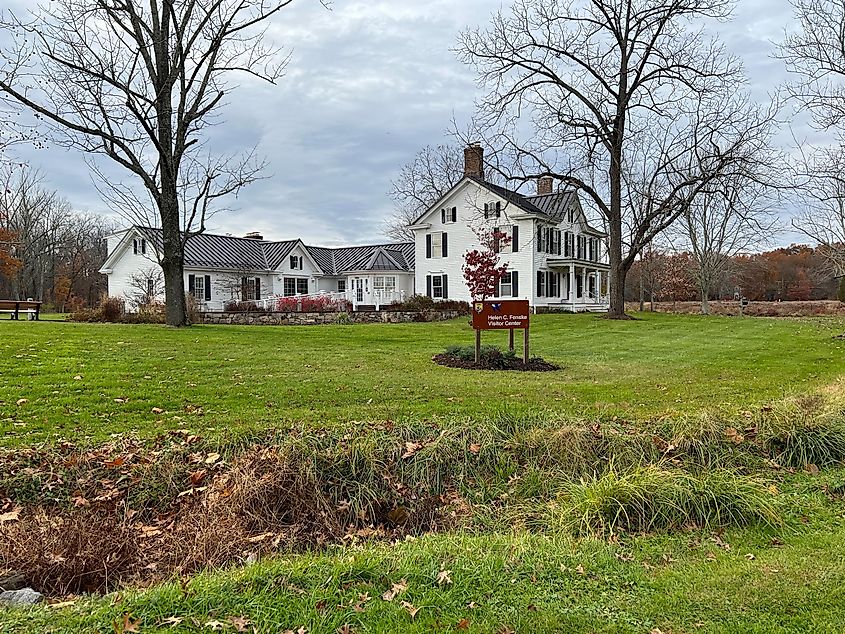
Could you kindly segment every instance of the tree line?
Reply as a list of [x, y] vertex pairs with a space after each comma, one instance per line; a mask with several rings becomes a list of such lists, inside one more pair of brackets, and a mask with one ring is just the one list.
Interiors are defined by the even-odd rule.
[[17, 164], [0, 169], [0, 297], [22, 299], [31, 298], [42, 300], [60, 312], [96, 303], [106, 291], [106, 278], [98, 272], [106, 257], [106, 236], [116, 229], [114, 221], [97, 215], [74, 211], [68, 201], [46, 186], [38, 172]]
[[702, 291], [700, 271], [693, 254], [689, 252], [675, 252], [648, 248], [633, 266], [626, 285], [625, 298], [627, 302], [676, 302], [701, 301], [703, 312], [708, 312], [707, 300], [736, 301], [744, 297], [750, 301], [807, 301], [839, 299], [845, 285], [845, 279], [832, 276], [825, 250], [807, 245], [794, 245], [756, 253], [734, 255], [725, 259], [716, 275], [708, 278], [708, 285]]

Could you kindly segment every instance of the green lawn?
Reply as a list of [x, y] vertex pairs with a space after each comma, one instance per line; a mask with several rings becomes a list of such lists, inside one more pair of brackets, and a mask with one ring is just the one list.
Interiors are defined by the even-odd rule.
[[[845, 329], [845, 320], [799, 320], [711, 318], [646, 314], [631, 322], [613, 322], [589, 315], [538, 316], [533, 320], [532, 351], [563, 366], [563, 371], [551, 374], [464, 372], [431, 364], [430, 358], [451, 343], [471, 343], [473, 335], [465, 320], [434, 324], [303, 327], [245, 327], [205, 326], [176, 331], [162, 327], [18, 322], [0, 322], [0, 443], [11, 445], [61, 438], [102, 440], [112, 433], [132, 430], [147, 435], [179, 427], [211, 434], [225, 430], [271, 427], [290, 422], [330, 424], [348, 421], [467, 416], [481, 420], [498, 411], [539, 410], [588, 417], [638, 419], [715, 407], [737, 411], [815, 385], [829, 383], [845, 373], [845, 340], [832, 338]], [[485, 335], [485, 341], [504, 343], [504, 334]]]
[[[434, 324], [313, 327], [201, 327], [178, 331], [156, 326], [0, 322], [0, 449], [10, 451], [63, 438], [97, 444], [123, 431], [151, 438], [164, 430], [187, 429], [212, 439], [250, 438], [255, 429], [299, 427], [339, 428], [311, 439], [323, 451], [340, 437], [338, 454], [362, 460], [348, 468], [321, 467], [334, 473], [353, 472], [366, 462], [365, 451], [387, 464], [390, 448], [367, 446], [397, 441], [405, 428], [383, 422], [407, 420], [408, 430], [438, 426], [476, 430], [492, 418], [550, 436], [556, 422], [583, 418], [586, 436], [621, 456], [642, 445], [664, 468], [692, 473], [715, 468], [707, 451], [718, 451], [734, 478], [758, 477], [782, 517], [782, 524], [730, 526], [725, 530], [690, 524], [640, 535], [626, 532], [582, 537], [566, 525], [548, 519], [560, 516], [569, 485], [578, 486], [562, 467], [569, 459], [551, 454], [567, 447], [520, 437], [520, 429], [501, 429], [501, 462], [489, 445], [466, 445], [476, 438], [439, 436], [440, 445], [396, 460], [394, 477], [424, 479], [428, 473], [466, 470], [458, 487], [473, 517], [456, 528], [395, 542], [359, 541], [357, 537], [298, 553], [286, 552], [144, 589], [123, 588], [103, 597], [75, 597], [64, 607], [0, 611], [0, 633], [290, 632], [310, 633], [474, 632], [504, 633], [632, 632], [637, 633], [841, 632], [845, 622], [845, 468], [840, 460], [793, 470], [766, 460], [752, 438], [736, 439], [762, 405], [818, 390], [841, 398], [845, 376], [845, 319], [750, 319], [639, 314], [636, 321], [609, 321], [590, 315], [539, 316], [532, 320], [532, 351], [563, 366], [556, 374], [468, 372], [437, 367], [429, 358], [453, 343], [471, 343], [472, 333], [464, 320]], [[67, 488], [58, 469], [36, 487], [17, 491], [9, 483], [30, 482], [25, 474], [0, 472], [0, 513], [6, 496], [25, 506], [41, 493], [50, 512], [78, 512], [68, 500], [82, 493]], [[702, 444], [665, 450], [651, 430], [705, 411], [720, 411], [723, 426], [689, 436]], [[813, 448], [834, 457], [845, 455], [845, 410], [827, 415], [824, 452], [811, 444], [817, 437], [812, 427], [801, 440]], [[109, 475], [111, 454], [99, 458], [89, 486]], [[131, 474], [162, 478], [155, 465], [123, 466]], [[184, 448], [202, 463], [210, 450], [203, 440]], [[114, 476], [125, 487], [153, 486], [135, 479]], [[219, 469], [246, 449], [239, 446], [225, 454]], [[163, 445], [154, 446], [163, 464], [170, 458]], [[375, 490], [392, 483], [361, 482]], [[486, 336], [488, 342], [504, 343], [505, 336]], [[382, 596], [398, 583], [396, 596]], [[180, 492], [182, 481], [166, 483]]]

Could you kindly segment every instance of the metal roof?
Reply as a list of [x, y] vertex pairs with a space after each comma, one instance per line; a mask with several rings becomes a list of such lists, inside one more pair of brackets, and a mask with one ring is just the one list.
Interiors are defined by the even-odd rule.
[[[216, 268], [231, 270], [278, 270], [286, 258], [300, 241], [296, 240], [280, 241], [268, 241], [230, 236], [202, 233], [190, 237], [185, 244], [185, 265], [191, 267]], [[302, 244], [325, 275], [335, 276], [350, 271], [387, 270], [413, 272], [415, 249], [414, 243], [392, 243], [388, 244], [338, 248], [314, 247]], [[135, 229], [154, 243], [160, 252], [162, 247], [161, 230], [137, 225]]]

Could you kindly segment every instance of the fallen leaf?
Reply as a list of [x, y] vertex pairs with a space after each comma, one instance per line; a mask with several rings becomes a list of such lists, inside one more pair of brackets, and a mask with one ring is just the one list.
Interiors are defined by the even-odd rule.
[[437, 581], [438, 585], [447, 585], [452, 584], [452, 580], [450, 576], [452, 571], [448, 570], [441, 570], [437, 576]]
[[420, 609], [414, 606], [409, 602], [403, 600], [400, 605], [409, 613], [412, 620], [416, 615]]
[[205, 464], [213, 464], [218, 461], [221, 457], [219, 453], [209, 453], [205, 459]]
[[405, 442], [405, 451], [402, 456], [403, 459], [410, 458], [422, 448], [422, 444], [414, 442]]
[[463, 618], [457, 623], [456, 628], [458, 630], [468, 630], [470, 623], [469, 619]]
[[113, 621], [112, 625], [116, 634], [135, 633], [140, 631], [138, 628], [140, 623], [140, 619], [133, 621], [132, 622], [130, 613], [125, 613], [123, 616], [122, 621]]
[[236, 617], [230, 617], [229, 621], [234, 627], [236, 632], [244, 632], [248, 631], [247, 626], [251, 624], [250, 620], [243, 616], [238, 616]]
[[808, 474], [813, 475], [818, 475], [820, 471], [819, 467], [817, 465], [810, 463], [805, 466], [805, 470]]
[[344, 625], [336, 629], [336, 634], [353, 634], [353, 630], [350, 624], [345, 624]]
[[192, 485], [198, 485], [205, 477], [208, 472], [204, 469], [189, 473], [190, 481]]
[[180, 617], [174, 617], [172, 616], [165, 619], [160, 623], [163, 625], [168, 625], [171, 627], [175, 627], [183, 622], [184, 618]]
[[404, 578], [399, 582], [393, 584], [391, 588], [383, 593], [382, 598], [383, 600], [388, 602], [393, 601], [394, 598], [403, 592], [407, 589], [407, 582]]
[[60, 609], [72, 606], [76, 604], [76, 600], [70, 600], [49, 604], [48, 607], [54, 609]]
[[476, 455], [480, 452], [481, 448], [481, 445], [477, 443], [472, 443], [474, 444], [470, 444], [469, 449], [470, 453]]
[[583, 575], [585, 574], [585, 570], [582, 564], [579, 564], [576, 568], [576, 572], [581, 575]]
[[749, 553], [745, 555], [745, 559], [751, 561], [755, 560], [756, 558], [755, 554]]
[[157, 407], [153, 407], [151, 411], [152, 413], [157, 414], [161, 414], [165, 411], [161, 408]]
[[25, 398], [21, 398], [16, 401], [16, 405], [20, 406], [29, 402], [29, 400]]
[[21, 510], [21, 507], [14, 507], [11, 511], [1, 514], [0, 515], [0, 524], [8, 522], [18, 521]]
[[75, 380], [82, 380], [83, 377], [81, 375], [77, 375], [72, 378]]
[[735, 444], [741, 444], [744, 440], [743, 435], [738, 432], [738, 430], [732, 427], [725, 428], [724, 434], [729, 440]]

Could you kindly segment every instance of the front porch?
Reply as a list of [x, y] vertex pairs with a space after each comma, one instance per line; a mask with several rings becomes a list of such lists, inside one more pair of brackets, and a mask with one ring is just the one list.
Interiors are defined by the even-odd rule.
[[549, 258], [546, 265], [559, 275], [559, 297], [537, 297], [536, 308], [543, 312], [604, 312], [608, 310], [610, 303], [609, 290], [610, 292], [609, 266], [601, 262], [580, 260], [568, 258]]

